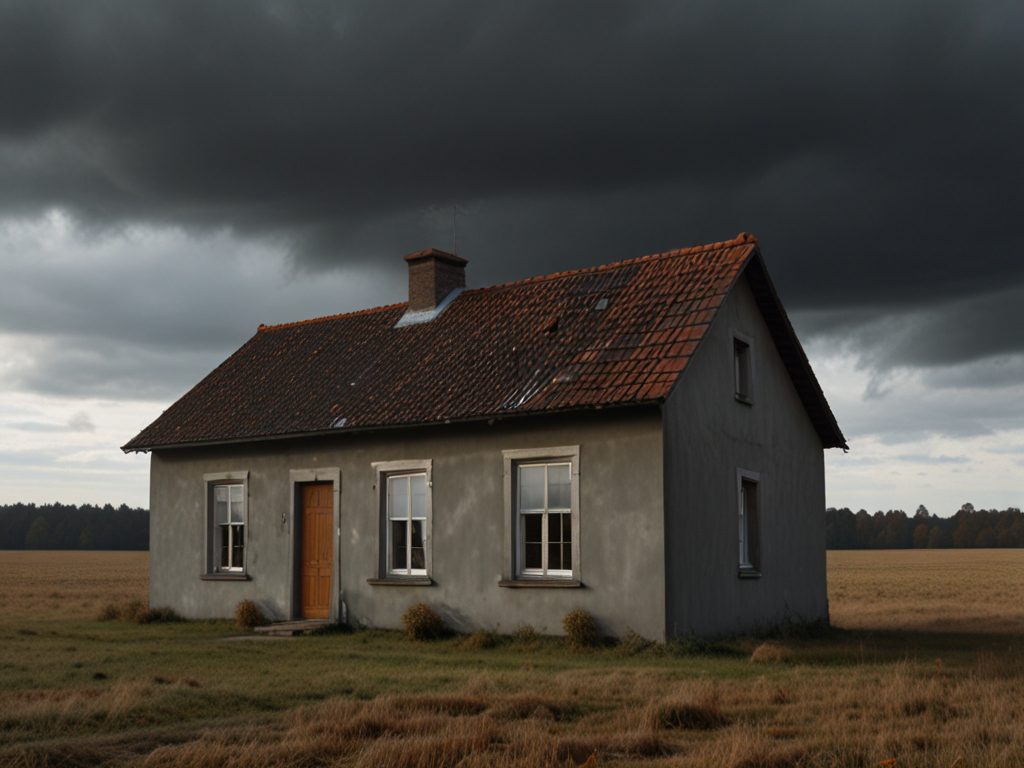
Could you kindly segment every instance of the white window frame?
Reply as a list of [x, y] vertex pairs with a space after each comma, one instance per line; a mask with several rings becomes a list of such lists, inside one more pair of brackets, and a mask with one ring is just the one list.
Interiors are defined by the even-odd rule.
[[[572, 578], [572, 569], [551, 568], [549, 561], [549, 533], [550, 529], [549, 520], [552, 514], [563, 515], [567, 513], [572, 517], [572, 508], [552, 507], [549, 498], [549, 474], [552, 467], [568, 467], [571, 485], [572, 469], [572, 462], [567, 460], [553, 460], [549, 461], [522, 461], [515, 464], [516, 511], [517, 539], [516, 544], [517, 574], [521, 576], [552, 578]], [[520, 476], [523, 470], [529, 468], [544, 468], [543, 503], [540, 509], [524, 511], [522, 507]], [[541, 518], [541, 568], [529, 568], [524, 564], [526, 546], [524, 521], [527, 516]]]
[[[738, 549], [737, 558], [740, 575], [761, 575], [761, 530], [763, 523], [761, 477], [759, 473], [743, 469], [737, 469], [736, 478], [736, 491], [738, 522]], [[752, 521], [743, 483], [752, 483], [755, 488], [754, 514], [757, 518]]]
[[734, 396], [737, 401], [749, 405], [753, 403], [754, 380], [754, 341], [750, 336], [733, 330], [732, 337], [732, 349]]
[[[502, 577], [506, 581], [543, 581], [576, 582], [580, 581], [580, 490], [579, 486], [580, 466], [580, 446], [559, 446], [547, 448], [503, 450], [504, 467], [505, 519], [505, 534], [506, 554]], [[572, 569], [527, 569], [523, 567], [524, 550], [520, 503], [519, 470], [523, 467], [546, 465], [568, 464], [570, 468], [570, 508], [554, 510], [548, 508], [546, 474], [545, 479], [545, 501], [542, 526], [542, 563], [546, 565], [547, 559], [548, 514], [553, 511], [561, 514], [566, 511], [570, 512]]]
[[[248, 470], [228, 472], [204, 474], [206, 507], [205, 511], [206, 565], [204, 573], [215, 576], [219, 574], [235, 576], [247, 574], [246, 563], [251, 540], [251, 530], [248, 518], [249, 505]], [[228, 550], [229, 566], [221, 566], [218, 525], [216, 518], [216, 496], [218, 487], [228, 488], [228, 519], [229, 537]], [[234, 529], [239, 526], [243, 528], [242, 562], [237, 564], [233, 562], [234, 550], [233, 541]], [[231, 522], [231, 496], [237, 488], [242, 502], [241, 522]]]
[[[380, 519], [380, 542], [379, 571], [381, 578], [398, 580], [405, 579], [428, 578], [432, 571], [432, 460], [417, 460], [415, 461], [400, 461], [374, 462], [372, 465], [376, 472], [376, 485], [378, 514]], [[395, 478], [423, 476], [425, 483], [425, 515], [423, 527], [424, 561], [425, 568], [420, 569], [412, 568], [411, 557], [411, 536], [412, 522], [411, 483], [409, 490], [410, 496], [408, 500], [406, 568], [398, 569], [392, 567], [392, 544], [391, 521], [389, 505], [389, 487], [391, 479]]]

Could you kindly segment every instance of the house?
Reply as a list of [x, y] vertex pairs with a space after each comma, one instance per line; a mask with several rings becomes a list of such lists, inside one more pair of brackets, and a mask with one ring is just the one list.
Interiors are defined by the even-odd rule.
[[651, 639], [757, 630], [786, 621], [827, 620], [823, 449], [847, 446], [780, 302], [753, 236], [742, 234], [735, 239], [484, 288], [465, 289], [465, 259], [434, 249], [408, 254], [409, 299], [405, 303], [258, 329], [253, 337], [123, 448], [151, 452], [150, 602], [189, 617], [228, 617], [242, 599], [252, 599], [275, 619], [308, 617], [375, 627], [399, 627], [402, 613], [416, 601], [433, 605], [458, 628], [510, 632], [527, 623], [542, 633], [560, 633], [562, 616], [576, 607], [590, 612], [610, 635], [632, 630]]

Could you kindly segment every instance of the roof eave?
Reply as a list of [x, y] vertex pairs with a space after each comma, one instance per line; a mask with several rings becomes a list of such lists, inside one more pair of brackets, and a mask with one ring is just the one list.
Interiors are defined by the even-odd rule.
[[227, 445], [246, 444], [283, 440], [405, 429], [413, 429], [504, 420], [528, 417], [629, 409], [662, 405], [666, 398], [660, 397], [619, 403], [583, 406], [532, 411], [528, 410], [513, 412], [504, 411], [496, 413], [438, 421], [369, 425], [264, 435], [257, 435], [234, 438], [192, 441], [178, 443], [133, 445], [134, 439], [120, 448], [125, 453], [144, 453], [156, 450], [169, 450]]

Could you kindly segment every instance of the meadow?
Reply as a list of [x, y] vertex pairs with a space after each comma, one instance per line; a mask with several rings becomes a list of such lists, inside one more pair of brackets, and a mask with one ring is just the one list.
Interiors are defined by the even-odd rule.
[[96, 620], [104, 605], [145, 598], [147, 559], [143, 552], [0, 552], [0, 766], [412, 766], [704, 766], [728, 768], [782, 768], [786, 766], [1024, 766], [1024, 550], [834, 551], [829, 554], [831, 630], [763, 638], [736, 638], [709, 645], [694, 642], [652, 646], [639, 639], [574, 653], [560, 639], [524, 636], [480, 642], [457, 637], [429, 643], [412, 643], [396, 632], [366, 631], [280, 639], [254, 638], [223, 622], [137, 624]]

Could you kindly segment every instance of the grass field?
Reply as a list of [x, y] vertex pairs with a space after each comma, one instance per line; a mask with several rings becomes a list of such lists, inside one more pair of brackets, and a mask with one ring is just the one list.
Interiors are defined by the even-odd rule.
[[633, 765], [780, 768], [787, 766], [1023, 766], [1024, 746], [1024, 550], [929, 552], [834, 552], [829, 557], [831, 611], [837, 628], [818, 636], [733, 640], [713, 647], [620, 645], [574, 654], [557, 639], [503, 639], [493, 648], [474, 648], [460, 638], [427, 644], [410, 643], [396, 633], [363, 632], [278, 640], [243, 638], [226, 622], [139, 625], [94, 620], [102, 605], [145, 597], [147, 556], [133, 553], [0, 553], [0, 766], [173, 765], [204, 766], [524, 766]]

